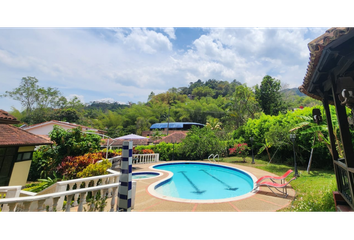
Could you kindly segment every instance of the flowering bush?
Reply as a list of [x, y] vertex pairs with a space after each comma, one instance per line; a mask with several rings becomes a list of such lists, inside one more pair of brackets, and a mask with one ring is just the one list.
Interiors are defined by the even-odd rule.
[[229, 149], [229, 155], [231, 156], [235, 156], [242, 157], [245, 163], [245, 159], [249, 152], [249, 148], [247, 144], [248, 143], [241, 143], [239, 144], [235, 144], [234, 147]]
[[84, 169], [90, 164], [95, 163], [99, 160], [100, 160], [104, 157], [102, 157], [103, 153], [99, 152], [97, 153], [89, 153], [82, 156], [75, 156], [77, 157], [68, 156], [64, 158], [57, 168], [57, 171], [66, 179], [73, 179], [77, 178], [77, 173], [82, 171]]

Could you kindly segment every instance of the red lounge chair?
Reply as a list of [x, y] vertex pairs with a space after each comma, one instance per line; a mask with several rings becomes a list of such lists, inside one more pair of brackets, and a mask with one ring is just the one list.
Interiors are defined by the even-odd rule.
[[260, 178], [256, 181], [256, 185], [257, 185], [263, 180], [269, 178], [273, 183], [277, 183], [273, 180], [280, 180], [281, 185], [282, 184], [285, 183], [285, 179], [289, 174], [293, 172], [293, 170], [289, 169], [285, 174], [279, 177], [275, 176], [264, 176]]
[[[287, 185], [292, 181], [296, 179], [296, 177], [293, 177], [290, 181], [279, 184], [280, 183], [270, 182], [264, 182], [258, 183], [258, 184], [254, 189], [254, 190], [259, 187], [262, 186], [266, 186], [276, 195], [285, 198], [288, 196], [287, 189]], [[281, 193], [281, 195], [274, 192], [272, 188], [273, 188], [279, 192]]]

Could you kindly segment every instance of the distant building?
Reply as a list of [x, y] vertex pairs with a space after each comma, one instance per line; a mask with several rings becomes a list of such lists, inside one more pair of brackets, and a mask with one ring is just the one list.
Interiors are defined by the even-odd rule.
[[43, 137], [48, 137], [50, 132], [53, 130], [54, 125], [60, 126], [66, 130], [75, 128], [80, 127], [83, 132], [88, 131], [93, 131], [100, 134], [104, 134], [106, 132], [104, 131], [89, 127], [73, 123], [66, 122], [54, 120], [50, 120], [52, 121], [49, 121], [29, 126], [22, 127], [22, 129], [27, 131], [31, 133], [39, 135]]
[[160, 132], [163, 134], [167, 134], [167, 127], [170, 135], [171, 134], [177, 131], [186, 131], [190, 130], [192, 126], [203, 127], [206, 125], [198, 123], [190, 122], [171, 122], [169, 123], [157, 123], [153, 124], [150, 128], [150, 131], [144, 131], [142, 132], [142, 136], [152, 136], [153, 132], [156, 130], [162, 131]]

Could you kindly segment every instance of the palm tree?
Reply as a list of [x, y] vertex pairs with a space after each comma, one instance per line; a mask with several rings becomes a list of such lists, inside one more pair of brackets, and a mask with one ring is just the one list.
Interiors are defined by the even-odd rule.
[[[294, 128], [288, 132], [292, 132], [299, 129], [302, 129], [301, 133], [306, 134], [314, 134], [315, 140], [317, 136], [317, 138], [319, 142], [324, 143], [330, 152], [333, 157], [333, 155], [332, 148], [331, 148], [329, 136], [328, 131], [328, 127], [326, 123], [322, 122], [319, 124], [314, 123], [311, 117], [305, 116], [297, 116], [303, 119], [304, 121], [300, 123]], [[339, 125], [335, 114], [331, 114], [331, 118], [333, 127], [333, 132], [335, 139], [336, 146], [339, 156], [339, 157], [343, 157], [343, 150], [342, 143], [338, 135]]]
[[207, 121], [206, 126], [212, 129], [213, 130], [221, 130], [221, 126], [222, 124], [219, 120], [218, 118], [210, 117], [208, 117]]
[[[297, 116], [305, 120], [300, 123], [294, 128], [289, 131], [290, 132], [300, 129], [302, 134], [314, 134], [314, 138], [312, 146], [311, 151], [307, 172], [309, 172], [311, 164], [313, 152], [314, 147], [316, 139], [317, 138], [319, 142], [325, 144], [333, 158], [333, 153], [330, 142], [328, 128], [327, 124], [323, 121], [319, 123], [315, 123], [311, 117], [307, 116]], [[339, 156], [341, 159], [344, 155], [342, 143], [338, 135], [339, 127], [334, 108], [330, 108], [332, 125], [333, 125], [333, 133], [335, 140], [336, 148]]]

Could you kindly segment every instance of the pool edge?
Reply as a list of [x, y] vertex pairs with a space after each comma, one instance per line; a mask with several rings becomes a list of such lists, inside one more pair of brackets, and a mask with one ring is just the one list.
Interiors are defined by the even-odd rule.
[[219, 203], [236, 201], [248, 198], [254, 195], [258, 192], [258, 189], [254, 190], [251, 190], [251, 191], [243, 195], [230, 198], [218, 199], [205, 200], [185, 199], [166, 196], [159, 194], [155, 189], [155, 187], [159, 184], [163, 183], [164, 181], [168, 181], [168, 179], [172, 178], [173, 174], [172, 172], [165, 170], [158, 169], [154, 169], [154, 166], [161, 165], [165, 165], [183, 163], [196, 163], [210, 165], [221, 166], [227, 168], [235, 169], [239, 171], [243, 172], [247, 174], [252, 178], [253, 184], [253, 189], [255, 188], [255, 183], [257, 179], [253, 174], [245, 170], [234, 167], [218, 164], [201, 162], [197, 161], [177, 161], [179, 162], [162, 163], [158, 163], [153, 165], [148, 168], [152, 170], [165, 172], [168, 174], [167, 177], [160, 180], [148, 186], [147, 190], [149, 194], [157, 198], [170, 201], [184, 203]]
[[134, 181], [137, 180], [143, 180], [156, 178], [161, 176], [162, 174], [158, 172], [146, 171], [136, 171], [132, 173], [134, 176], [134, 173], [140, 174], [144, 174], [155, 173], [153, 174], [159, 173], [155, 176], [146, 178], [142, 178], [138, 179], [139, 178], [133, 179]]

